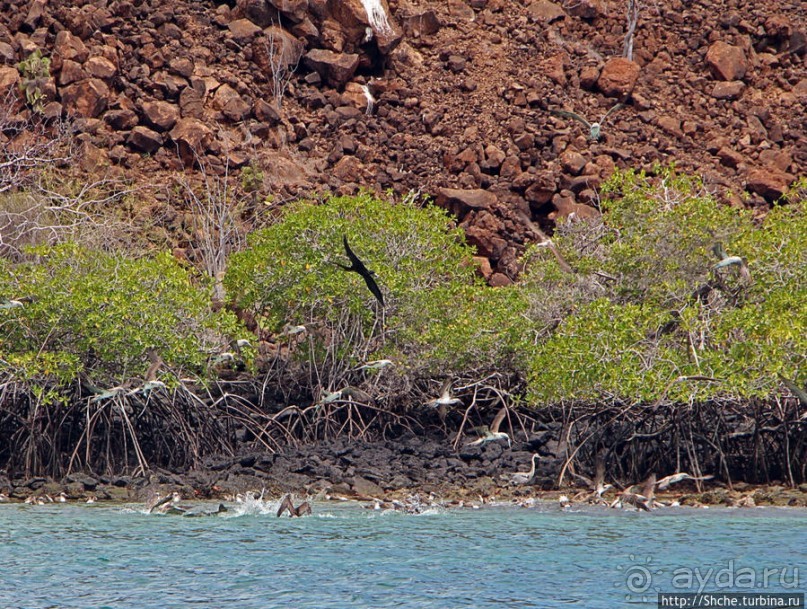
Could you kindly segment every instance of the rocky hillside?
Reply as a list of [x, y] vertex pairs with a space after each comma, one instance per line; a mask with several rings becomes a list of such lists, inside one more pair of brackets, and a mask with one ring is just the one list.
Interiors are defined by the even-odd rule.
[[[630, 37], [629, 0], [239, 0], [223, 4], [208, 0], [0, 0], [0, 95], [23, 87], [36, 96], [12, 110], [24, 117], [34, 102], [45, 118], [71, 117], [84, 153], [82, 168], [93, 174], [117, 167], [129, 177], [153, 184], [156, 176], [202, 162], [207, 170], [220, 173], [250, 164], [262, 172], [265, 191], [282, 201], [314, 191], [354, 192], [359, 188], [427, 193], [456, 214], [471, 241], [491, 265], [480, 264], [491, 284], [506, 284], [517, 274], [517, 255], [559, 216], [597, 214], [597, 185], [617, 167], [645, 168], [669, 163], [703, 176], [707, 188], [732, 205], [766, 208], [806, 169], [807, 151], [806, 7], [800, 0], [691, 0], [638, 1], [634, 36]], [[40, 78], [17, 67], [38, 49], [50, 60], [49, 77]], [[583, 122], [550, 111], [567, 109], [596, 122], [620, 100], [594, 140]], [[10, 130], [3, 138], [21, 137]]]

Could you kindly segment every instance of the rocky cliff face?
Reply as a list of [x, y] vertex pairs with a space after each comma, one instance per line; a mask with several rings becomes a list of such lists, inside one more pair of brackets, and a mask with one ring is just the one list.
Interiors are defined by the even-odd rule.
[[[0, 0], [0, 95], [18, 89], [22, 76], [16, 65], [38, 49], [51, 60], [50, 77], [39, 83], [44, 117], [72, 116], [89, 172], [108, 165], [147, 179], [203, 161], [208, 170], [222, 172], [253, 162], [264, 170], [268, 187], [282, 200], [318, 189], [351, 193], [360, 187], [429, 193], [456, 214], [471, 241], [491, 264], [480, 265], [491, 284], [504, 285], [517, 275], [516, 256], [560, 215], [596, 216], [597, 186], [617, 167], [647, 168], [669, 163], [704, 176], [706, 186], [731, 204], [765, 208], [776, 199], [807, 165], [805, 37], [805, 6], [797, 0], [666, 1], [640, 4], [631, 53], [625, 43], [630, 26], [628, 0], [244, 0], [231, 2], [164, 0]], [[553, 114], [553, 110], [573, 111], [591, 123], [602, 122], [599, 131], [572, 116]], [[626, 104], [600, 120], [619, 100]]]

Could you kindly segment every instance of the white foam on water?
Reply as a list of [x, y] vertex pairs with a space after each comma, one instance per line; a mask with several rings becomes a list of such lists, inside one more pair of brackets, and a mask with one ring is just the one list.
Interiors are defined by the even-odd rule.
[[392, 34], [393, 30], [390, 24], [386, 13], [380, 0], [361, 0], [367, 14], [369, 22], [374, 31], [381, 34]]
[[251, 493], [247, 493], [243, 500], [230, 507], [225, 516], [230, 518], [234, 517], [249, 516], [275, 515], [280, 506], [280, 501], [273, 502], [269, 501], [265, 501], [260, 497], [256, 497]]

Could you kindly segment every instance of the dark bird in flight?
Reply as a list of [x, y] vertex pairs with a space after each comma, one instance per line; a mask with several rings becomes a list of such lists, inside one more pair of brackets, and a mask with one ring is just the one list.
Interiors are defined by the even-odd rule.
[[350, 266], [335, 262], [333, 264], [347, 271], [355, 272], [362, 276], [368, 288], [379, 302], [382, 307], [384, 306], [383, 296], [374, 278], [374, 272], [368, 269], [360, 259], [355, 254], [349, 246], [347, 237], [343, 235], [343, 242], [346, 253], [351, 262]]
[[295, 508], [292, 502], [291, 495], [287, 494], [283, 498], [276, 515], [278, 518], [286, 511], [288, 511], [290, 517], [298, 517], [312, 513], [310, 505], [307, 501], [305, 501]]

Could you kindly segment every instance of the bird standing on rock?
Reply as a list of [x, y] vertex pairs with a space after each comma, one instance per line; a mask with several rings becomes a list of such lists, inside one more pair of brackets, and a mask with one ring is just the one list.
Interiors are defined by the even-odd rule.
[[509, 483], [515, 485], [522, 485], [527, 484], [531, 481], [535, 474], [536, 466], [536, 460], [540, 455], [536, 453], [532, 455], [531, 462], [531, 467], [529, 472], [517, 472], [509, 476]]
[[383, 308], [384, 305], [383, 295], [374, 278], [374, 272], [368, 269], [360, 259], [355, 254], [351, 249], [348, 243], [347, 237], [343, 235], [343, 243], [345, 251], [351, 262], [350, 266], [335, 262], [333, 264], [347, 271], [355, 272], [362, 276], [368, 288]]

